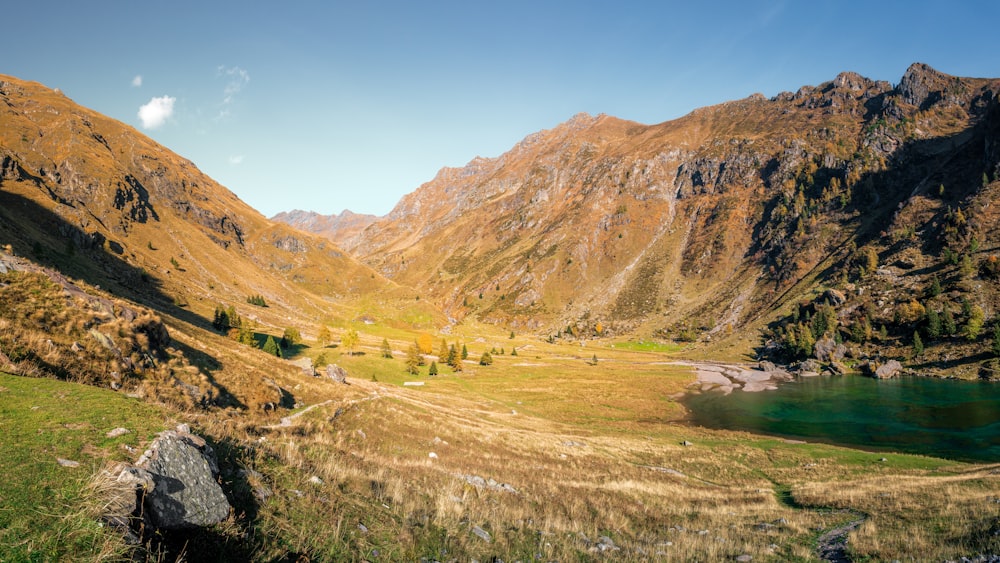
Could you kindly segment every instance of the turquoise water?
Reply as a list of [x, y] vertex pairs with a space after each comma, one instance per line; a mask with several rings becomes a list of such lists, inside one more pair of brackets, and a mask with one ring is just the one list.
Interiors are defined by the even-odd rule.
[[1000, 384], [913, 377], [879, 380], [857, 376], [806, 378], [783, 384], [775, 391], [748, 393], [737, 390], [728, 395], [715, 391], [689, 395], [682, 401], [691, 413], [692, 423], [706, 427], [748, 431], [880, 451], [906, 452], [967, 461], [1000, 462]]

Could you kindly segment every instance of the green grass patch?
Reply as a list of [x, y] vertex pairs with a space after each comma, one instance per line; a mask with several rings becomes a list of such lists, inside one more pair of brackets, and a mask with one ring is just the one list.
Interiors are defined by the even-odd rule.
[[676, 343], [667, 343], [652, 341], [640, 340], [638, 341], [620, 341], [612, 343], [609, 347], [619, 350], [665, 353], [674, 353], [679, 352], [684, 349], [684, 345]]
[[[143, 446], [165, 425], [164, 414], [157, 408], [112, 391], [57, 380], [29, 378], [0, 374], [0, 463], [0, 543], [3, 561], [90, 560], [120, 539], [98, 524], [87, 491], [88, 481], [102, 465], [110, 461], [134, 461]], [[118, 427], [128, 428], [129, 434], [109, 439], [106, 433]], [[77, 467], [62, 467], [58, 459], [79, 462]], [[138, 451], [129, 453], [126, 446]]]

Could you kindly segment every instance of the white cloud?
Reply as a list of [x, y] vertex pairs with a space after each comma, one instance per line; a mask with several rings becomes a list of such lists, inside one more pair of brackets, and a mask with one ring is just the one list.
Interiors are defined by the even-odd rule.
[[244, 155], [235, 155], [229, 157], [229, 163], [232, 165], [237, 165], [241, 164], [244, 160]]
[[143, 128], [148, 129], [154, 129], [164, 124], [172, 115], [176, 98], [169, 96], [153, 97], [147, 104], [140, 107], [138, 112], [138, 116], [142, 123]]
[[142, 75], [137, 75], [132, 79], [131, 84], [134, 87], [141, 87], [143, 82], [143, 78]]
[[250, 81], [249, 73], [245, 70], [237, 66], [226, 68], [220, 65], [217, 69], [217, 76], [225, 77], [227, 80], [223, 93], [224, 97], [223, 104], [229, 104], [233, 102], [235, 95], [239, 93]]

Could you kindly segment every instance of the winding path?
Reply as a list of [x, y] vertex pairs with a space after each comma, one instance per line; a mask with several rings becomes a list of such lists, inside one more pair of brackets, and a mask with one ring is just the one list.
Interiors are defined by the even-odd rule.
[[851, 559], [847, 553], [847, 542], [849, 533], [858, 528], [867, 518], [864, 514], [855, 513], [855, 518], [849, 522], [826, 532], [818, 538], [817, 554], [821, 560], [833, 563], [850, 563]]

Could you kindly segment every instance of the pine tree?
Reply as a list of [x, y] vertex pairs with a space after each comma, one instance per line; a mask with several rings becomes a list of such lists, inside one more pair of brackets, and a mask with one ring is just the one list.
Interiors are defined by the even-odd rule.
[[484, 352], [479, 361], [480, 366], [488, 366], [492, 364], [493, 360], [491, 355], [488, 351], [484, 351]]
[[407, 353], [406, 361], [405, 363], [407, 372], [413, 375], [419, 374], [419, 367], [423, 361], [418, 347], [415, 343], [408, 348]]
[[460, 362], [459, 355], [458, 351], [456, 350], [455, 345], [451, 345], [447, 351], [443, 361], [447, 363], [450, 366], [454, 368], [455, 364]]
[[913, 338], [913, 347], [914, 357], [918, 357], [923, 354], [924, 350], [924, 346], [919, 334], [919, 331], [914, 331]]
[[957, 330], [956, 323], [950, 309], [946, 306], [942, 315], [942, 334], [945, 335], [950, 336], [955, 334]]
[[968, 320], [966, 322], [963, 333], [967, 340], [972, 341], [977, 340], [982, 331], [984, 319], [984, 311], [977, 305], [972, 305]]
[[511, 356], [515, 356], [519, 355], [517, 353], [516, 347], [512, 347]]
[[390, 345], [386, 338], [384, 338], [380, 348], [380, 352], [382, 357], [388, 359], [392, 359], [393, 357], [392, 350]]
[[281, 352], [279, 347], [272, 336], [268, 335], [267, 339], [264, 344], [262, 348], [264, 352], [274, 356], [281, 357]]
[[430, 365], [428, 375], [433, 376], [439, 375], [438, 374], [438, 370], [437, 363], [433, 361]]
[[994, 327], [993, 332], [993, 336], [991, 346], [992, 351], [995, 355], [1000, 356], [1000, 323], [997, 323]]
[[514, 331], [511, 331], [509, 337], [509, 339], [513, 339], [515, 338], [515, 334]]
[[942, 289], [938, 275], [933, 275], [931, 284], [929, 292], [932, 297], [936, 297], [942, 293]]
[[445, 339], [442, 338], [440, 347], [438, 353], [438, 361], [444, 364], [450, 364], [449, 357], [449, 346]]
[[461, 357], [463, 360], [468, 359], [468, 354], [469, 356], [468, 350], [465, 344], [462, 345], [461, 353]]
[[927, 327], [926, 331], [929, 338], [933, 340], [940, 338], [942, 329], [941, 318], [937, 311], [931, 308], [927, 313]]

